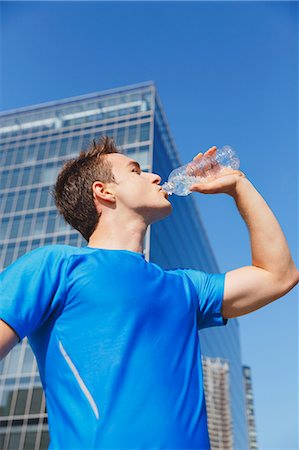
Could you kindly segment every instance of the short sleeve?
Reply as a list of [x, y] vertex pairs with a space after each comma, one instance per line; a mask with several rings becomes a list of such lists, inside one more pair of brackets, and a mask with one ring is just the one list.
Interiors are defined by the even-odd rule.
[[58, 246], [50, 245], [33, 250], [22, 256], [4, 270], [0, 275], [0, 318], [13, 328], [21, 340], [26, 336], [30, 336], [34, 332], [51, 316], [57, 314], [62, 310], [65, 300], [65, 279], [64, 275], [66, 259], [61, 252], [57, 248]]
[[191, 279], [196, 291], [198, 306], [198, 318], [197, 323], [199, 329], [216, 326], [226, 325], [228, 321], [227, 319], [223, 318], [221, 311], [224, 292], [225, 274], [213, 274], [191, 269], [183, 269], [182, 271]]

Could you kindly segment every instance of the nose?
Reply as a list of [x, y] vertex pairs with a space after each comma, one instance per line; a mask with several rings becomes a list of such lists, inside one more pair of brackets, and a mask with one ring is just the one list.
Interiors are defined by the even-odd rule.
[[157, 174], [154, 173], [150, 173], [151, 178], [151, 182], [153, 183], [160, 184], [161, 182], [161, 177]]

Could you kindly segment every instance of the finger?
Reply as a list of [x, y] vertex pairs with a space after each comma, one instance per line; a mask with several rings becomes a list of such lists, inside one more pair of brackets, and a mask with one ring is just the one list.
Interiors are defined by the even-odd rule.
[[200, 158], [204, 155], [203, 154], [202, 152], [198, 153], [193, 159], [194, 160], [198, 158]]
[[206, 155], [208, 156], [216, 152], [217, 151], [217, 147], [215, 146], [210, 147], [205, 153], [205, 157]]

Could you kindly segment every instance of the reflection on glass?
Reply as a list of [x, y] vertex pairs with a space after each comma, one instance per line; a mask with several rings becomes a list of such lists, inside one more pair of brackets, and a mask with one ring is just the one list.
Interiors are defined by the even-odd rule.
[[[23, 191], [19, 191], [18, 195], [17, 200], [16, 208], [14, 208], [18, 211], [21, 211], [26, 209], [25, 201], [27, 193]], [[14, 195], [16, 195], [15, 193]]]
[[48, 165], [47, 167], [43, 168], [40, 179], [40, 182], [45, 183], [54, 184], [56, 180], [58, 169], [58, 167]]
[[33, 391], [30, 408], [30, 414], [36, 414], [40, 412], [41, 408], [41, 403], [43, 395], [43, 389], [40, 387], [36, 388], [34, 388]]
[[17, 371], [20, 359], [21, 349], [21, 345], [16, 345], [11, 351], [8, 356], [9, 358], [7, 370], [7, 375], [17, 373]]
[[35, 446], [36, 432], [28, 431], [27, 430], [26, 434], [24, 446], [23, 450], [33, 450]]
[[18, 450], [19, 446], [19, 444], [21, 433], [19, 432], [11, 432], [9, 441], [8, 450]]
[[46, 431], [42, 431], [41, 438], [40, 446], [40, 450], [47, 450], [50, 442], [49, 435], [50, 434]]
[[19, 389], [17, 395], [17, 400], [16, 402], [14, 414], [17, 415], [21, 415], [25, 413], [26, 402], [28, 394], [28, 389]]
[[34, 227], [34, 234], [40, 234], [44, 233], [45, 227], [46, 226], [45, 219], [45, 214], [42, 213], [37, 215]]
[[148, 123], [143, 123], [142, 125], [141, 123], [140, 134], [140, 141], [145, 141], [149, 140], [149, 136], [150, 124]]
[[37, 193], [37, 189], [32, 189], [34, 190], [30, 191], [29, 198], [28, 208], [26, 209], [30, 210], [35, 208], [36, 197]]
[[31, 373], [32, 369], [32, 366], [34, 358], [32, 351], [29, 346], [27, 346], [25, 352], [25, 354], [23, 364], [23, 368], [22, 373]]
[[48, 206], [50, 200], [50, 196], [49, 189], [48, 187], [44, 188], [43, 188], [40, 195], [39, 204], [39, 208], [42, 208]]
[[9, 415], [10, 411], [11, 402], [13, 394], [13, 391], [11, 390], [5, 390], [7, 389], [3, 390], [0, 406], [0, 417], [4, 417]]

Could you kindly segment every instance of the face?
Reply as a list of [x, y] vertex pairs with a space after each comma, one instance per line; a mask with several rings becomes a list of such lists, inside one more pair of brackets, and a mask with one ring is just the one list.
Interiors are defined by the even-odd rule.
[[166, 217], [171, 213], [172, 209], [171, 203], [169, 202], [167, 193], [160, 187], [161, 177], [155, 173], [142, 172], [138, 163], [132, 159], [122, 154], [106, 154], [107, 159], [111, 163], [114, 176], [117, 183], [111, 183], [109, 187], [114, 191], [116, 200], [116, 205], [129, 212], [136, 213], [143, 217], [147, 224], [160, 220]]

